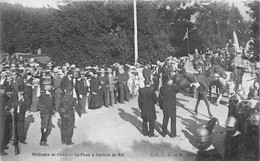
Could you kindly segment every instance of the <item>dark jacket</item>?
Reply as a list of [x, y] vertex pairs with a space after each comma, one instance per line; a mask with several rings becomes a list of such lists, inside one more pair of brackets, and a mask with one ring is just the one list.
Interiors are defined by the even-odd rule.
[[176, 85], [170, 85], [166, 84], [161, 87], [159, 95], [159, 105], [162, 110], [164, 115], [170, 117], [176, 117], [176, 95], [177, 89], [178, 89]]
[[80, 110], [77, 103], [76, 102], [76, 98], [72, 98], [74, 97], [71, 95], [67, 95], [67, 94], [61, 99], [60, 106], [60, 114], [63, 114], [74, 115], [74, 106], [76, 110], [79, 115], [80, 117], [81, 115]]
[[86, 83], [84, 83], [85, 80], [81, 78], [76, 80], [75, 88], [77, 95], [77, 96], [82, 95], [87, 95], [88, 91], [88, 87], [87, 87]]
[[147, 120], [155, 120], [156, 118], [155, 104], [157, 103], [157, 97], [154, 91], [151, 87], [144, 87], [139, 89], [139, 94], [138, 101], [139, 107], [141, 110], [141, 115], [142, 119]]
[[60, 87], [64, 92], [68, 86], [69, 87], [70, 86], [73, 90], [73, 79], [72, 77], [70, 81], [68, 77], [69, 76], [65, 76], [65, 78], [64, 76], [60, 83]]
[[55, 113], [53, 111], [53, 101], [52, 97], [53, 99], [52, 95], [48, 94], [47, 95], [45, 91], [43, 91], [39, 98], [38, 106], [38, 110], [39, 109], [41, 114], [51, 114]]

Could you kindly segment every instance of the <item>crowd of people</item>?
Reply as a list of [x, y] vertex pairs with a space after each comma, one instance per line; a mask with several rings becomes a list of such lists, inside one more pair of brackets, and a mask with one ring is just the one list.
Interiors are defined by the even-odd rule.
[[[124, 104], [134, 97], [138, 97], [138, 103], [142, 114], [143, 124], [143, 135], [151, 137], [157, 137], [154, 133], [154, 122], [156, 118], [155, 105], [158, 102], [159, 107], [163, 110], [163, 127], [162, 136], [165, 137], [167, 133], [167, 126], [170, 118], [171, 124], [171, 130], [170, 137], [176, 137], [176, 93], [181, 90], [171, 78], [175, 73], [182, 73], [184, 77], [190, 81], [190, 85], [193, 97], [196, 97], [196, 90], [200, 85], [196, 78], [195, 74], [203, 74], [210, 66], [215, 65], [228, 71], [232, 71], [235, 75], [233, 81], [238, 82], [234, 93], [230, 96], [227, 126], [228, 131], [225, 142], [225, 147], [229, 150], [225, 156], [226, 158], [235, 156], [241, 152], [229, 147], [236, 146], [236, 141], [237, 131], [247, 138], [243, 144], [245, 148], [253, 145], [259, 147], [259, 141], [253, 140], [255, 144], [245, 145], [251, 138], [256, 139], [257, 131], [259, 124], [259, 111], [256, 105], [249, 104], [249, 99], [259, 99], [259, 79], [260, 67], [257, 62], [244, 61], [242, 51], [235, 52], [232, 56], [228, 49], [218, 49], [213, 52], [210, 50], [201, 55], [196, 49], [194, 54], [190, 54], [186, 57], [177, 58], [171, 56], [162, 61], [158, 61], [154, 63], [137, 64], [133, 65], [116, 63], [110, 66], [98, 66], [78, 67], [74, 64], [67, 63], [61, 66], [56, 66], [52, 63], [42, 66], [34, 60], [30, 61], [21, 58], [13, 57], [10, 62], [3, 62], [0, 66], [0, 103], [1, 109], [0, 149], [1, 155], [8, 155], [4, 150], [8, 148], [8, 144], [12, 138], [15, 148], [15, 154], [19, 154], [19, 144], [27, 144], [24, 126], [26, 112], [40, 112], [41, 126], [41, 135], [40, 146], [48, 146], [47, 139], [51, 132], [53, 115], [59, 114], [61, 118], [61, 140], [62, 144], [73, 145], [72, 139], [75, 120], [75, 110], [80, 117], [91, 110], [102, 108], [111, 108], [118, 104]], [[209, 130], [201, 128], [198, 133], [200, 145], [200, 150], [205, 152], [200, 153], [202, 158], [214, 158], [215, 155], [205, 154], [210, 146]], [[251, 64], [252, 74], [255, 78], [254, 84], [250, 88], [250, 92], [245, 96], [243, 91], [241, 94], [243, 74]], [[252, 157], [260, 158], [254, 151]], [[252, 153], [252, 147], [248, 149]]]

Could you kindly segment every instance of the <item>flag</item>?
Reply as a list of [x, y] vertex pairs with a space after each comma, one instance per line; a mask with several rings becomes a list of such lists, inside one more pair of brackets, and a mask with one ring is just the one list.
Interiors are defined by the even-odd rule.
[[188, 28], [186, 28], [186, 33], [183, 39], [183, 42], [187, 37], [188, 39]]
[[234, 43], [234, 45], [237, 52], [239, 49], [239, 45], [237, 36], [235, 31], [233, 31]]

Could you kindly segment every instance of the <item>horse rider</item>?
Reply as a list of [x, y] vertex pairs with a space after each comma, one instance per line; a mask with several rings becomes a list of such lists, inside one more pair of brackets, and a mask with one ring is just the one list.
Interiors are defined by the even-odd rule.
[[183, 76], [189, 80], [191, 82], [190, 87], [192, 87], [192, 91], [193, 97], [196, 97], [196, 87], [197, 89], [200, 85], [197, 80], [196, 78], [197, 77], [193, 75], [195, 74], [199, 74], [198, 73], [194, 68], [193, 64], [193, 60], [194, 58], [192, 54], [188, 54], [188, 60], [185, 62], [184, 67], [184, 72]]
[[232, 60], [231, 65], [233, 67], [233, 71], [235, 75], [236, 81], [236, 88], [234, 89], [238, 89], [243, 86], [242, 85], [243, 76], [245, 71], [246, 65], [244, 59], [242, 57], [242, 52], [243, 51], [239, 50], [236, 55]]

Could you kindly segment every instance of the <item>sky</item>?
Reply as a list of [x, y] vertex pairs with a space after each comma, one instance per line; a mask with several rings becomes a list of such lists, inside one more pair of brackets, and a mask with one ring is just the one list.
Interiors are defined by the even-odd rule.
[[[21, 4], [26, 7], [31, 7], [35, 8], [48, 7], [48, 5], [52, 7], [57, 8], [57, 2], [62, 0], [0, 0], [0, 2], [5, 2], [13, 4], [17, 3]], [[248, 0], [226, 0], [229, 1], [231, 5], [233, 1], [234, 5], [238, 7], [241, 13], [245, 20], [249, 20], [250, 18], [248, 14], [245, 12], [249, 10], [246, 6], [245, 7], [243, 1], [250, 1]]]

